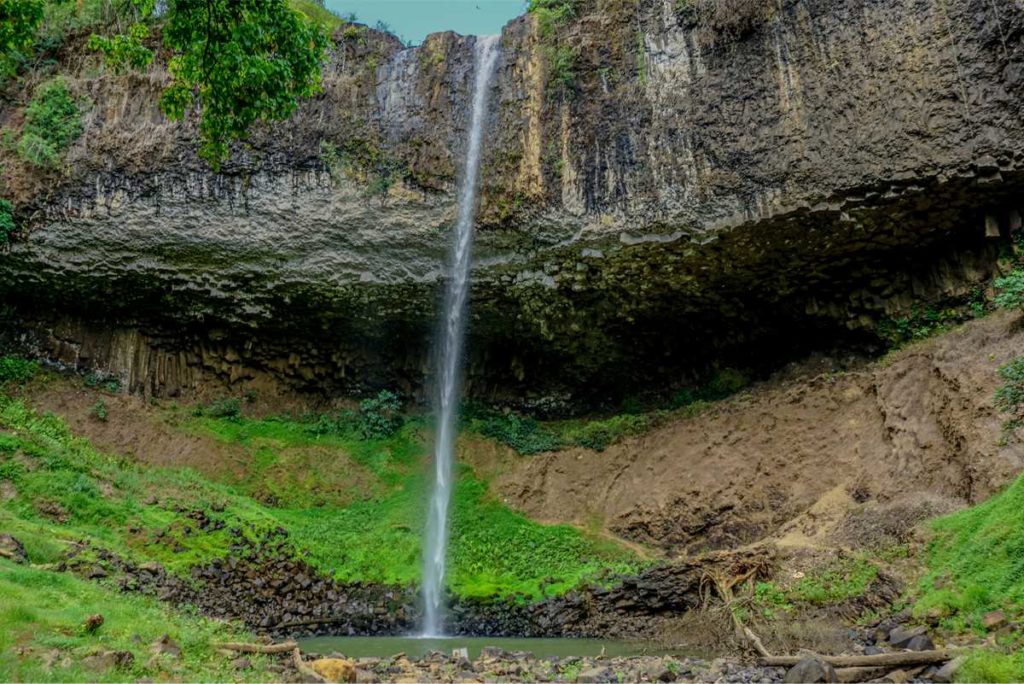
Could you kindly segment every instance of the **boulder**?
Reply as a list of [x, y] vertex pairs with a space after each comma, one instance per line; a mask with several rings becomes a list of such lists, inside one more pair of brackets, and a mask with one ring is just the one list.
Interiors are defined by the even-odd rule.
[[596, 684], [602, 682], [608, 682], [613, 681], [614, 677], [610, 670], [605, 667], [595, 667], [581, 671], [576, 680], [576, 681], [582, 684]]
[[98, 613], [89, 616], [86, 620], [83, 626], [85, 631], [88, 633], [94, 633], [103, 625], [104, 621], [103, 615]]
[[899, 648], [904, 648], [914, 637], [926, 634], [927, 628], [923, 626], [908, 628], [901, 626], [896, 626], [889, 633], [889, 641], [892, 646]]
[[833, 666], [817, 658], [805, 658], [790, 669], [785, 675], [783, 681], [790, 684], [811, 683], [838, 683], [838, 676]]
[[104, 650], [92, 654], [84, 658], [83, 663], [87, 668], [96, 671], [105, 671], [113, 669], [124, 670], [129, 669], [134, 663], [134, 654], [129, 651], [116, 651]]
[[322, 658], [310, 662], [309, 665], [312, 670], [329, 682], [357, 682], [357, 673], [355, 665], [351, 660], [336, 658]]
[[1000, 628], [1006, 624], [1007, 620], [1005, 612], [1001, 610], [996, 610], [985, 614], [982, 619], [982, 624], [986, 630], [995, 630]]
[[914, 637], [903, 647], [912, 651], [924, 651], [935, 650], [935, 646], [931, 639], [926, 634], [922, 634]]
[[167, 633], [151, 644], [150, 650], [155, 655], [160, 655], [165, 654], [175, 658], [181, 657], [181, 648]]
[[931, 676], [932, 681], [946, 684], [954, 681], [955, 675], [965, 661], [965, 656], [959, 656], [946, 663]]
[[0, 535], [0, 557], [8, 559], [16, 563], [23, 564], [28, 563], [28, 559], [25, 549], [21, 542], [11, 535], [5, 533]]
[[252, 668], [252, 662], [249, 658], [245, 657], [239, 657], [231, 661], [231, 666], [236, 670], [247, 670]]

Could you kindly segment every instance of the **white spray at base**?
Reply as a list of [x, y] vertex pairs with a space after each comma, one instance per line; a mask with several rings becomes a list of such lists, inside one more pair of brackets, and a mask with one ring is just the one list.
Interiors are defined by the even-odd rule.
[[424, 550], [423, 592], [424, 604], [423, 636], [439, 636], [443, 632], [444, 586], [448, 540], [448, 514], [453, 485], [453, 463], [461, 380], [461, 359], [465, 333], [470, 272], [470, 258], [475, 217], [478, 176], [484, 125], [487, 117], [489, 87], [499, 54], [498, 36], [478, 37], [475, 46], [475, 78], [470, 129], [465, 168], [459, 195], [458, 217], [451, 256], [451, 274], [445, 297], [441, 333], [440, 361], [437, 373], [437, 420], [434, 455], [435, 481], [429, 509]]

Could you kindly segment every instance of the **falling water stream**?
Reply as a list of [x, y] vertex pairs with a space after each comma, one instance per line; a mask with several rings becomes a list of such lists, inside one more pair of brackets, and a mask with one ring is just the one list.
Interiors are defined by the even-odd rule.
[[476, 192], [483, 133], [487, 112], [489, 87], [499, 52], [498, 35], [477, 38], [475, 49], [475, 75], [471, 120], [464, 173], [459, 194], [458, 216], [451, 254], [451, 273], [445, 296], [440, 336], [439, 366], [437, 370], [437, 420], [434, 455], [435, 481], [429, 509], [425, 540], [423, 584], [424, 612], [423, 636], [438, 636], [443, 633], [444, 585], [448, 539], [448, 512], [452, 490], [452, 467], [461, 379], [461, 363], [470, 275], [470, 257], [476, 208]]

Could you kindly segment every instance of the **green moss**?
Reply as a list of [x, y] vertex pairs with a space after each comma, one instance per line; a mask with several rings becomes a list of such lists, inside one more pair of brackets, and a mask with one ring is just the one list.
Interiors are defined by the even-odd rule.
[[[18, 565], [0, 558], [0, 681], [90, 681], [161, 680], [171, 677], [186, 680], [226, 681], [241, 678], [247, 681], [273, 681], [275, 676], [266, 669], [271, 662], [264, 656], [250, 657], [251, 667], [242, 671], [235, 670], [228, 660], [216, 653], [213, 643], [219, 641], [252, 640], [242, 629], [222, 622], [174, 611], [153, 599], [137, 595], [126, 595], [101, 585], [81, 580], [71, 575]], [[87, 660], [89, 654], [104, 650], [127, 651], [135, 655], [132, 664], [124, 669], [91, 669]], [[183, 648], [181, 659], [151, 659], [150, 645], [166, 633]], [[104, 617], [103, 625], [92, 634], [82, 628], [86, 618], [97, 613]], [[58, 654], [52, 665], [46, 665], [44, 659], [47, 653], [55, 650]]]

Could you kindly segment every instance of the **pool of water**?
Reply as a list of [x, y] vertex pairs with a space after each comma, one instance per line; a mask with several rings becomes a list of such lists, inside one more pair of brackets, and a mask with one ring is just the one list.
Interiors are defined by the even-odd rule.
[[324, 655], [337, 652], [351, 658], [368, 657], [386, 657], [401, 653], [413, 658], [421, 657], [432, 651], [440, 651], [450, 655], [453, 649], [468, 648], [470, 660], [477, 659], [483, 647], [496, 647], [511, 651], [526, 651], [532, 653], [536, 658], [603, 655], [610, 657], [646, 655], [684, 655], [645, 642], [623, 641], [600, 639], [465, 637], [458, 636], [437, 638], [392, 636], [380, 637], [342, 637], [322, 636], [299, 640], [303, 652]]

